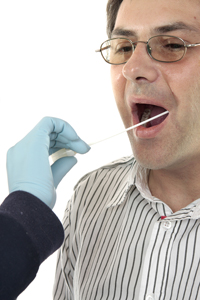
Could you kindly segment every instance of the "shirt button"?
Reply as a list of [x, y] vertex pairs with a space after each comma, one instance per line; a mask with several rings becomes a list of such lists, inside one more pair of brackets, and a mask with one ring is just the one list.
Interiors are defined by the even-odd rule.
[[163, 228], [167, 230], [171, 228], [172, 225], [170, 221], [166, 220], [167, 221], [163, 221], [162, 224]]
[[145, 300], [155, 300], [154, 295], [152, 294], [148, 295], [147, 295]]

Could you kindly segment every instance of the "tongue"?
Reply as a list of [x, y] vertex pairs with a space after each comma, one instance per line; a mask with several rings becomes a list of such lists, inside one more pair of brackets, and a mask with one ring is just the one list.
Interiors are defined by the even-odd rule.
[[[151, 113], [150, 117], [153, 117], [165, 111], [165, 109], [161, 107], [152, 105], [151, 108]], [[164, 121], [164, 120], [166, 117], [166, 115], [160, 117], [156, 119], [155, 119], [148, 123], [147, 122], [147, 127], [151, 127], [159, 124]]]

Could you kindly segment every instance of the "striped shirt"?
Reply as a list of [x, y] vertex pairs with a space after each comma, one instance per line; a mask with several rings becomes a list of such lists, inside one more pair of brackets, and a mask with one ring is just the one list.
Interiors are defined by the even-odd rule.
[[64, 218], [65, 240], [58, 254], [58, 258], [54, 288], [54, 300], [61, 300], [135, 300], [190, 300], [200, 299], [200, 199], [193, 202], [186, 207], [175, 213], [164, 203], [151, 195], [147, 183], [148, 171], [137, 164], [132, 156], [114, 162], [84, 176], [76, 185], [72, 199], [68, 202]]

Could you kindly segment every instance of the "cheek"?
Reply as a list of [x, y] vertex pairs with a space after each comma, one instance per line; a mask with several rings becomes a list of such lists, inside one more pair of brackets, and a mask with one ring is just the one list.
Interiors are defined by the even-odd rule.
[[121, 116], [123, 122], [126, 127], [130, 127], [132, 125], [131, 120], [131, 115], [130, 110], [128, 107], [126, 103], [125, 94], [126, 89], [127, 81], [123, 75], [122, 73], [123, 65], [115, 66], [112, 65], [111, 68], [111, 79], [112, 87], [114, 95], [118, 110]]
[[122, 73], [122, 69], [123, 67], [121, 65], [117, 66], [112, 65], [111, 68], [110, 72], [111, 74], [111, 82], [114, 95], [117, 105], [119, 105], [122, 101], [123, 103], [125, 89], [126, 83], [126, 81]]
[[173, 95], [173, 97], [176, 109], [176, 114], [174, 122], [175, 122], [177, 130], [178, 128], [179, 135], [185, 136], [188, 134], [192, 139], [200, 135], [200, 74], [200, 67], [198, 71], [197, 65], [199, 62], [198, 60], [196, 65], [195, 61], [181, 66], [176, 69], [172, 70], [172, 68], [168, 69], [165, 73], [165, 79], [169, 86]]
[[170, 65], [170, 66], [166, 65], [166, 69], [164, 64], [163, 66], [163, 70], [162, 74], [165, 81], [168, 85], [172, 93], [175, 97], [176, 98], [181, 99], [181, 102], [186, 101], [185, 105], [186, 103], [187, 105], [189, 101], [193, 99], [193, 94], [195, 94], [197, 90], [199, 92], [196, 94], [199, 94], [200, 88], [200, 60], [193, 60], [192, 61], [190, 57], [189, 58], [185, 57], [184, 60]]

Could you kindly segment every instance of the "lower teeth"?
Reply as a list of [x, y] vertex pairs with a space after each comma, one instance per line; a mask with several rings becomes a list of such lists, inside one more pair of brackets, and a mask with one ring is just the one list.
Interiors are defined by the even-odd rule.
[[[142, 115], [141, 122], [145, 121], [149, 118], [151, 113], [151, 109], [147, 108], [146, 108], [143, 113]], [[147, 123], [146, 123], [142, 126], [146, 127], [147, 125]]]

